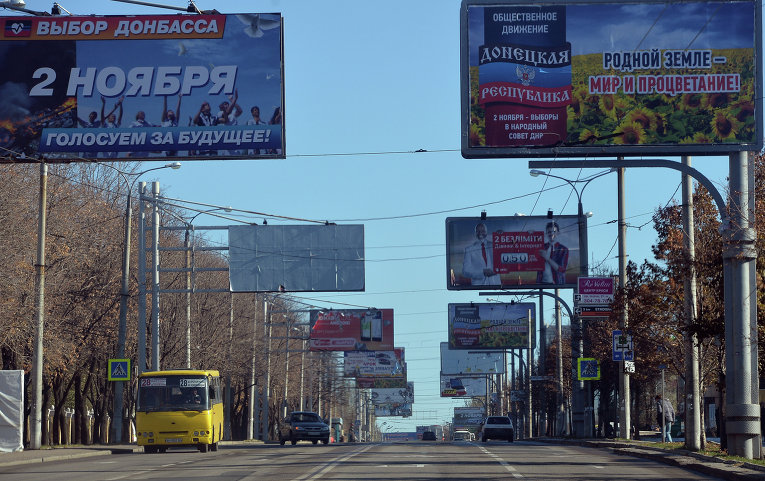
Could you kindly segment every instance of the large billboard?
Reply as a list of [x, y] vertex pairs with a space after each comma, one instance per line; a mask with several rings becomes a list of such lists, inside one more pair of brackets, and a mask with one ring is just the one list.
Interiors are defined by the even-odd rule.
[[414, 403], [414, 382], [407, 382], [407, 386], [404, 388], [376, 388], [371, 390], [371, 399], [373, 404], [377, 405], [398, 403], [399, 404], [409, 404]]
[[403, 377], [405, 372], [400, 352], [392, 350], [390, 351], [344, 351], [344, 377], [381, 377], [385, 378], [390, 377]]
[[440, 397], [466, 397], [485, 396], [487, 392], [487, 377], [468, 377], [456, 375], [445, 375], [442, 373], [440, 377]]
[[468, 429], [478, 427], [483, 423], [485, 415], [484, 407], [455, 407], [453, 421], [454, 430], [461, 429]]
[[441, 371], [442, 375], [456, 375], [479, 376], [489, 374], [493, 374], [504, 373], [506, 364], [505, 357], [503, 352], [474, 352], [450, 349], [448, 342], [440, 342]]
[[529, 343], [529, 329], [531, 328], [531, 343], [534, 344], [536, 320], [535, 319], [536, 303], [472, 303], [458, 304], [450, 303], [448, 307], [449, 349], [504, 349], [527, 348]]
[[612, 2], [593, 0], [522, 2], [511, 3], [493, 0], [463, 0], [461, 20], [462, 152], [466, 158], [481, 157], [577, 156], [694, 154], [709, 155], [739, 151], [759, 151], [763, 144], [762, 114], [761, 3], [750, 0], [718, 1], [670, 1]]
[[231, 292], [282, 292], [363, 291], [365, 287], [364, 264], [364, 225], [288, 225], [282, 226], [262, 225], [233, 225], [228, 227], [229, 243], [229, 266], [230, 286]]
[[[556, 216], [551, 219], [544, 216], [512, 216], [514, 217], [460, 218], [454, 217], [446, 219], [447, 273], [447, 286], [448, 290], [534, 288], [575, 288], [580, 270], [579, 224], [576, 216]], [[586, 230], [586, 217], [582, 227]]]
[[391, 351], [394, 347], [394, 324], [393, 309], [343, 309], [339, 310], [311, 310], [309, 314], [311, 328], [309, 348], [313, 351], [364, 351], [368, 350]]
[[1, 17], [0, 49], [5, 67], [0, 74], [0, 157], [18, 162], [33, 161], [41, 157], [48, 162], [89, 161], [132, 160], [238, 158], [284, 158], [283, 45], [282, 16], [278, 13], [248, 13], [232, 15], [149, 15], [129, 16]]

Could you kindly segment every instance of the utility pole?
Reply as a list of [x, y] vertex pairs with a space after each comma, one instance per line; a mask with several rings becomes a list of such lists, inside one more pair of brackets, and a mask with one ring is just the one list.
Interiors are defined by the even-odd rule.
[[43, 161], [40, 165], [39, 210], [37, 256], [35, 282], [36, 299], [35, 310], [35, 341], [33, 355], [32, 383], [33, 405], [30, 432], [30, 448], [40, 450], [42, 441], [42, 421], [43, 401], [42, 390], [44, 318], [45, 257], [45, 243], [47, 214], [47, 179], [48, 167]]
[[[618, 236], [619, 268], [619, 287], [623, 293], [626, 286], [626, 271], [627, 265], [626, 242], [626, 222], [625, 218], [626, 214], [624, 181], [625, 169], [620, 167], [617, 171], [618, 193]], [[629, 381], [629, 375], [625, 371], [624, 361], [619, 361], [620, 372], [619, 377], [619, 384], [620, 402], [618, 408], [618, 414], [623, 423], [619, 423], [620, 429], [623, 425], [620, 435], [627, 439], [631, 439], [631, 413], [630, 411], [631, 401]], [[626, 298], [623, 298], [620, 322], [620, 327], [622, 332], [626, 332], [628, 325], [628, 315]]]
[[[699, 380], [699, 347], [697, 337], [691, 328], [697, 317], [696, 308], [697, 304], [695, 256], [695, 228], [693, 204], [692, 179], [688, 174], [682, 173], [682, 194], [683, 216], [684, 246], [686, 253], [686, 263], [690, 271], [684, 277], [684, 303], [686, 326], [683, 334], [685, 349], [685, 448], [692, 451], [699, 451], [701, 447], [701, 428]], [[691, 161], [690, 156], [682, 156], [682, 163], [690, 167]]]
[[159, 227], [160, 223], [159, 212], [159, 182], [154, 181], [152, 185], [153, 209], [152, 242], [152, 342], [152, 370], [156, 371], [160, 371], [160, 341], [159, 330], [160, 326], [159, 315], [159, 286]]

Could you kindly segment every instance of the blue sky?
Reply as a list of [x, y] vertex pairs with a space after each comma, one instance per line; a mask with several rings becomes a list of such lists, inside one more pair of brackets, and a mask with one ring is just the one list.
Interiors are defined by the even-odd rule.
[[[218, 8], [222, 13], [281, 12], [284, 18], [286, 160], [185, 162], [181, 170], [161, 170], [142, 177], [143, 181], [159, 180], [164, 196], [281, 216], [364, 224], [366, 247], [366, 292], [294, 295], [320, 307], [373, 307], [394, 309], [396, 345], [406, 349], [410, 381], [415, 381], [415, 403], [412, 418], [379, 418], [398, 430], [413, 430], [416, 425], [448, 422], [461, 402], [439, 398], [439, 342], [446, 341], [448, 303], [485, 301], [475, 292], [446, 291], [445, 218], [451, 216], [480, 216], [482, 209], [490, 216], [545, 215], [549, 208], [557, 214], [576, 215], [576, 198], [568, 184], [552, 178], [530, 177], [527, 159], [463, 159], [460, 153], [460, 0], [391, 0], [383, 3], [352, 0], [278, 0], [213, 2], [199, 0], [199, 9]], [[680, 173], [668, 170], [633, 168], [626, 171], [627, 252], [630, 260], [639, 263], [649, 255], [656, 238], [650, 218], [656, 208], [680, 199]], [[594, 212], [589, 221], [589, 265], [617, 271], [617, 174], [609, 174], [590, 183], [583, 195], [584, 210]], [[64, 0], [61, 5], [74, 14], [161, 14], [169, 11], [109, 1]], [[693, 165], [725, 191], [728, 157], [693, 157]], [[551, 173], [571, 179], [589, 176], [599, 170], [558, 169]], [[52, 1], [27, 0], [27, 9], [50, 10]], [[227, 223], [201, 214], [194, 223], [198, 225]], [[546, 300], [542, 314], [548, 323], [552, 321], [552, 301]], [[177, 6], [186, 6], [185, 0], [167, 0]], [[636, 369], [650, 369], [640, 363], [640, 352]], [[571, 290], [562, 293], [570, 301]]]

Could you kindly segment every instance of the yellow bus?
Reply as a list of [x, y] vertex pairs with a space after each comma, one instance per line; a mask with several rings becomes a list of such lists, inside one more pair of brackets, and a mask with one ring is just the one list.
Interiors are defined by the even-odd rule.
[[145, 453], [165, 452], [168, 447], [196, 447], [200, 452], [217, 451], [218, 443], [223, 438], [223, 411], [221, 381], [218, 371], [206, 370], [169, 370], [144, 372], [139, 376], [136, 411], [137, 444], [144, 447]]

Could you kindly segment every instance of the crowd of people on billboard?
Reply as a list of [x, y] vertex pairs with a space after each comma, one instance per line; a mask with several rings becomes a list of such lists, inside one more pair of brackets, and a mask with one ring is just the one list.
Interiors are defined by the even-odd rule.
[[[249, 110], [252, 118], [240, 119], [245, 110], [238, 102], [238, 89], [232, 94], [223, 98], [218, 105], [218, 110], [214, 114], [210, 101], [203, 101], [194, 115], [188, 115], [188, 126], [204, 127], [240, 125], [282, 125], [281, 107], [275, 107], [269, 121], [262, 120], [259, 105], [252, 105]], [[93, 110], [88, 113], [87, 120], [77, 115], [76, 120], [77, 125], [82, 128], [121, 128], [126, 101], [124, 96], [118, 97], [107, 113], [107, 99], [101, 96], [101, 113]], [[134, 120], [127, 126], [132, 128], [149, 127], [176, 127], [180, 126], [182, 94], [178, 94], [175, 109], [168, 109], [168, 96], [163, 96], [161, 112], [157, 124], [151, 122], [144, 110], [135, 111]], [[148, 157], [169, 157], [188, 154], [190, 156], [215, 156], [223, 152], [216, 150], [195, 150], [181, 153], [175, 150], [158, 151], [139, 154]], [[255, 149], [229, 150], [224, 153], [229, 156], [239, 156], [269, 154], [281, 154], [281, 149]], [[99, 152], [96, 156], [106, 158], [127, 157], [139, 155], [135, 153]], [[83, 152], [83, 156], [92, 155]]]

